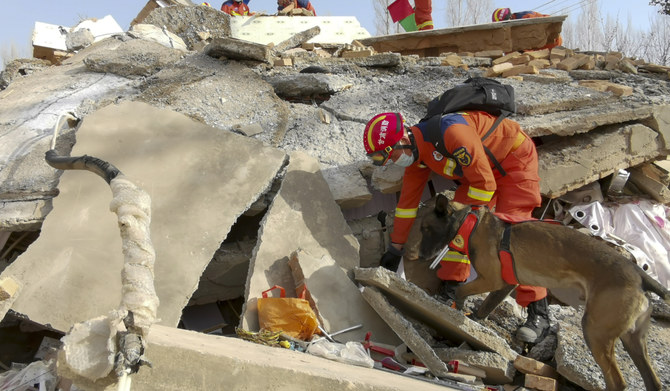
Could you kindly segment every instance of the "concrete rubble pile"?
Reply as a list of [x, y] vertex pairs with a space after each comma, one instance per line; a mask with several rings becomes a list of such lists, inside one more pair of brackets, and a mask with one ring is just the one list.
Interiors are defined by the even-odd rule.
[[[13, 60], [0, 75], [0, 318], [0, 339], [10, 341], [0, 354], [1, 378], [46, 368], [55, 376], [41, 380], [61, 389], [112, 389], [119, 381], [112, 369], [118, 348], [106, 336], [115, 327], [104, 317], [117, 311], [122, 300], [123, 253], [118, 223], [110, 210], [110, 186], [86, 171], [54, 169], [45, 162], [44, 153], [51, 148], [66, 156], [93, 156], [114, 165], [151, 197], [151, 239], [155, 250], [154, 283], [159, 305], [142, 357], [152, 364], [131, 375], [133, 389], [366, 389], [370, 390], [433, 389], [481, 389], [592, 390], [604, 387], [601, 373], [584, 344], [579, 325], [581, 311], [554, 300], [551, 309], [552, 330], [544, 340], [529, 348], [511, 337], [525, 315], [510, 297], [484, 320], [475, 320], [435, 299], [438, 277], [417, 254], [418, 232], [412, 232], [404, 260], [405, 279], [377, 265], [385, 248], [403, 172], [394, 166], [376, 168], [367, 161], [359, 138], [366, 121], [378, 112], [400, 111], [410, 124], [422, 119], [428, 100], [472, 76], [490, 76], [514, 87], [519, 110], [513, 117], [538, 144], [544, 215], [577, 225], [568, 210], [594, 200], [622, 203], [641, 200], [667, 205], [670, 179], [663, 163], [670, 149], [670, 69], [613, 53], [590, 53], [564, 48], [524, 51], [542, 46], [558, 32], [565, 17], [465, 27], [424, 33], [440, 46], [389, 51], [385, 47], [417, 35], [370, 37], [353, 28], [349, 37], [329, 33], [329, 18], [298, 16], [231, 17], [210, 7], [183, 2], [150, 0], [128, 29], [100, 39], [74, 28], [66, 34], [67, 48], [40, 47], [37, 58]], [[260, 331], [258, 300], [273, 286], [281, 286], [294, 299], [304, 292], [319, 321], [318, 341], [311, 344], [285, 335], [269, 337]], [[648, 350], [661, 380], [670, 388], [670, 364], [665, 349], [670, 341], [670, 310], [656, 299]], [[288, 25], [307, 19], [313, 24], [270, 42], [266, 36], [245, 40], [243, 26], [254, 24], [258, 31], [278, 20]], [[303, 353], [325, 342], [362, 347], [365, 358], [357, 360]], [[616, 353], [630, 389], [643, 389], [642, 380], [620, 345]], [[420, 215], [429, 211], [433, 193], [454, 190], [455, 183], [434, 177]], [[501, 29], [528, 28], [545, 41], [527, 42], [514, 35], [493, 34]], [[89, 343], [74, 349], [62, 345], [77, 331]], [[467, 299], [465, 311], [474, 312], [486, 295]], [[452, 35], [477, 47], [470, 51], [449, 42]], [[56, 127], [61, 136], [50, 145]]]

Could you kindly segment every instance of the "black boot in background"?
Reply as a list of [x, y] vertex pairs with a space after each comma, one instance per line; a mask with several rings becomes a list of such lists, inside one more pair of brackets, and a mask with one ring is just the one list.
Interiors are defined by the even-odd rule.
[[524, 325], [519, 328], [516, 333], [516, 337], [521, 341], [529, 343], [537, 343], [545, 337], [549, 330], [550, 326], [548, 312], [548, 302], [546, 297], [538, 301], [530, 303], [527, 308], [528, 310], [528, 317]]
[[455, 292], [456, 288], [464, 283], [464, 282], [445, 280], [443, 280], [438, 288], [437, 299], [442, 302], [456, 309], [462, 309], [464, 305], [464, 298], [458, 299]]

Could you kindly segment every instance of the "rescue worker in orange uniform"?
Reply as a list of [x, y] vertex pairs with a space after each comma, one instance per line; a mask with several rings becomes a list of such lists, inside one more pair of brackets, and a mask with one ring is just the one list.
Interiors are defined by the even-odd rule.
[[251, 16], [256, 13], [251, 12], [248, 6], [249, 0], [228, 0], [223, 3], [221, 7], [221, 11], [233, 16]]
[[[534, 142], [523, 131], [518, 123], [509, 119], [503, 119], [496, 129], [482, 142], [481, 138], [491, 128], [497, 117], [482, 111], [467, 111], [444, 115], [441, 119], [440, 128], [443, 133], [444, 144], [453, 157], [442, 156], [423, 135], [427, 128], [428, 121], [406, 128], [401, 113], [381, 113], [371, 118], [364, 129], [363, 142], [366, 153], [376, 165], [385, 165], [390, 161], [405, 168], [400, 196], [395, 213], [391, 243], [380, 261], [381, 266], [393, 271], [397, 271], [403, 252], [403, 248], [416, 217], [422, 194], [432, 172], [449, 179], [457, 180], [460, 184], [455, 193], [454, 201], [470, 205], [484, 205], [498, 212], [524, 219], [531, 219], [532, 210], [541, 204], [538, 170], [538, 158]], [[526, 342], [536, 342], [544, 336], [549, 329], [548, 308], [545, 288], [540, 287], [518, 286], [516, 300], [523, 307], [528, 307], [528, 320], [517, 332], [517, 337]], [[468, 256], [451, 250], [441, 261], [437, 275], [443, 282], [440, 289], [440, 298], [456, 303], [455, 288], [466, 280], [470, 273], [470, 262]], [[487, 155], [484, 146], [489, 149], [506, 174], [501, 174]]]
[[[549, 17], [550, 15], [541, 13], [534, 11], [525, 11], [513, 13], [511, 12], [510, 8], [497, 8], [492, 15], [492, 21], [494, 22], [510, 20], [527, 19], [532, 18], [545, 17]], [[550, 49], [554, 47], [562, 45], [562, 39], [560, 34], [554, 41], [537, 50], [546, 49]]]
[[294, 8], [303, 8], [308, 10], [312, 12], [314, 16], [316, 16], [316, 12], [314, 8], [309, 0], [277, 0], [278, 7], [278, 11], [282, 10], [291, 4], [294, 4]]
[[433, 27], [432, 12], [432, 4], [431, 0], [415, 0], [415, 20], [418, 30], [432, 30], [434, 26]]

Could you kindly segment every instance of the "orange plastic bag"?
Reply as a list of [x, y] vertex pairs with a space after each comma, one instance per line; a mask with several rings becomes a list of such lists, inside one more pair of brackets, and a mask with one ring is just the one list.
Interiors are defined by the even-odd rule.
[[[308, 301], [303, 298], [286, 298], [284, 288], [280, 286], [276, 285], [262, 292], [262, 298], [258, 299], [257, 304], [260, 328], [272, 331], [282, 331], [294, 338], [308, 341], [318, 329], [318, 323], [317, 318]], [[268, 292], [276, 289], [280, 289], [280, 297], [268, 297]]]

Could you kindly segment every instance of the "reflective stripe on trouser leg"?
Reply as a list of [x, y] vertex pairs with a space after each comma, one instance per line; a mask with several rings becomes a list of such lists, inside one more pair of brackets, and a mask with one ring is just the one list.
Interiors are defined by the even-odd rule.
[[417, 216], [417, 208], [411, 209], [405, 209], [397, 208], [395, 212], [395, 217], [402, 218], [416, 218]]

